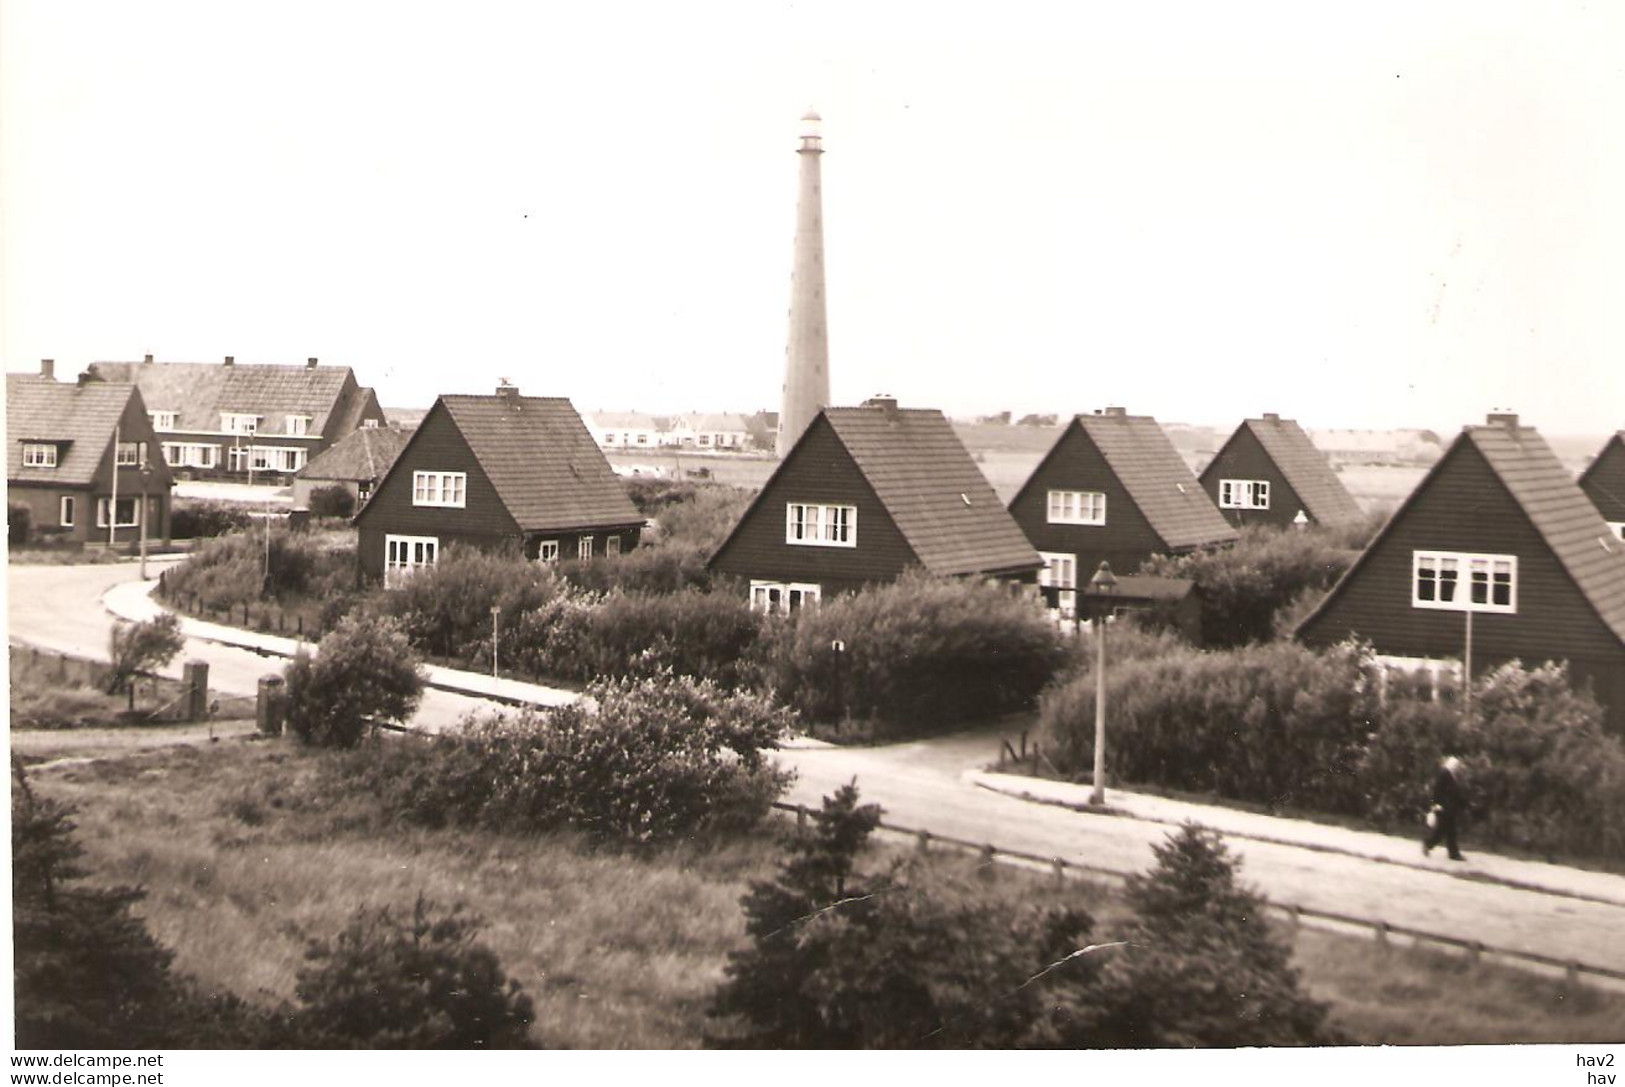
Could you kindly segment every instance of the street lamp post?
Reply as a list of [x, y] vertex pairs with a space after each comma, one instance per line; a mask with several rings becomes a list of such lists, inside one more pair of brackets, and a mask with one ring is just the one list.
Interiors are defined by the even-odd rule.
[[839, 732], [841, 723], [845, 716], [845, 702], [843, 696], [843, 673], [844, 655], [846, 646], [843, 640], [837, 639], [831, 641], [831, 650], [833, 655], [835, 698], [838, 716], [834, 726]]
[[492, 618], [492, 673], [494, 680], [499, 678], [498, 648], [499, 642], [499, 618], [501, 610], [500, 605], [493, 605], [490, 610]]
[[1112, 573], [1108, 562], [1103, 561], [1089, 583], [1098, 604], [1095, 623], [1097, 648], [1094, 761], [1090, 805], [1103, 806], [1105, 802], [1106, 704], [1106, 622], [1110, 608], [1110, 598], [1117, 585], [1117, 580]]
[[147, 580], [148, 537], [148, 521], [150, 509], [149, 488], [152, 470], [149, 462], [143, 460], [140, 471], [141, 481], [141, 493], [139, 549], [140, 560], [139, 575], [141, 580]]

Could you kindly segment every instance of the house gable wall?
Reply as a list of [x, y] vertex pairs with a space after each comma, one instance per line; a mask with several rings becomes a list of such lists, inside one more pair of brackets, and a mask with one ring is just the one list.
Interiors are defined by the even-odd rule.
[[1625, 522], [1625, 440], [1617, 436], [1611, 439], [1582, 477], [1579, 485], [1608, 522]]
[[[1300, 509], [1314, 522], [1313, 516], [1274, 460], [1266, 451], [1250, 427], [1244, 423], [1219, 452], [1201, 475], [1199, 481], [1219, 512], [1229, 523], [1238, 528], [1250, 524], [1263, 524], [1290, 527]], [[1243, 509], [1225, 508], [1219, 505], [1220, 483], [1224, 479], [1264, 480], [1270, 484], [1270, 505], [1268, 509]]]
[[[1093, 441], [1076, 421], [1072, 421], [1012, 501], [1008, 509], [1037, 551], [1077, 555], [1077, 577], [1080, 587], [1094, 574], [1101, 561], [1108, 561], [1116, 574], [1136, 573], [1150, 557], [1164, 550], [1164, 543], [1133, 500]], [[1102, 492], [1106, 495], [1106, 524], [1098, 526], [1048, 523], [1048, 492], [1053, 489]]]

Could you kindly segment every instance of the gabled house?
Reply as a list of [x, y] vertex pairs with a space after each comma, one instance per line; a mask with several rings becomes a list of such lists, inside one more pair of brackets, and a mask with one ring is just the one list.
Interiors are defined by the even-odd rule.
[[1419, 667], [1468, 659], [1474, 674], [1514, 658], [1531, 665], [1550, 660], [1567, 660], [1578, 686], [1590, 682], [1597, 698], [1608, 708], [1611, 728], [1625, 734], [1625, 548], [1534, 428], [1519, 425], [1516, 414], [1491, 414], [1484, 425], [1467, 426], [1317, 608], [1298, 626], [1297, 637], [1308, 645], [1327, 646], [1355, 636], [1369, 640], [1390, 663]]
[[111, 385], [83, 379], [76, 383], [56, 382], [51, 361], [45, 360], [39, 376], [8, 374], [6, 388], [6, 434], [9, 502], [27, 505], [35, 532], [45, 537], [80, 543], [135, 542], [145, 519], [148, 540], [169, 540], [172, 476], [157, 451], [156, 440], [139, 390], [130, 385]]
[[385, 426], [385, 416], [372, 389], [359, 386], [350, 367], [322, 366], [312, 357], [303, 366], [239, 364], [229, 355], [221, 364], [154, 362], [150, 355], [142, 362], [92, 362], [89, 372], [100, 381], [134, 384], [140, 388], [167, 463], [185, 477], [285, 484], [316, 455], [359, 427]]
[[899, 408], [895, 400], [875, 397], [859, 407], [827, 407], [818, 412], [709, 561], [710, 569], [747, 581], [753, 606], [764, 611], [793, 611], [831, 595], [898, 579], [906, 570], [918, 568], [944, 576], [990, 578], [1032, 584], [1042, 564], [940, 411]]
[[1102, 561], [1109, 562], [1115, 576], [1134, 575], [1153, 555], [1176, 554], [1231, 544], [1239, 537], [1235, 528], [1225, 521], [1154, 417], [1129, 415], [1123, 408], [1111, 407], [1097, 414], [1076, 416], [1063, 427], [1057, 439], [1009, 504], [1011, 514], [1047, 564], [1041, 582], [1052, 605], [1069, 614]]
[[599, 411], [586, 416], [584, 420], [595, 441], [602, 449], [650, 449], [663, 444], [664, 430], [661, 420], [655, 416], [638, 412], [607, 412]]
[[1578, 485], [1596, 507], [1610, 528], [1620, 539], [1625, 540], [1625, 431], [1619, 431], [1611, 437], [1579, 478]]
[[1344, 487], [1325, 456], [1295, 421], [1282, 419], [1276, 413], [1265, 413], [1261, 418], [1244, 420], [1199, 476], [1200, 483], [1226, 520], [1238, 527], [1247, 524], [1268, 524], [1283, 528], [1297, 524], [1340, 525], [1359, 521], [1364, 513]]
[[391, 585], [419, 568], [434, 565], [445, 548], [454, 545], [510, 550], [543, 562], [618, 554], [637, 547], [644, 521], [568, 399], [520, 396], [517, 388], [504, 385], [493, 396], [448, 395], [438, 398], [354, 521], [359, 531], [359, 563], [362, 576]]
[[744, 418], [736, 414], [690, 413], [672, 418], [669, 430], [669, 443], [686, 448], [734, 450], [745, 448], [749, 440], [749, 431]]
[[320, 488], [338, 486], [346, 490], [354, 500], [357, 510], [368, 500], [414, 432], [393, 426], [356, 429], [316, 456], [293, 477], [293, 501], [296, 508], [308, 508], [311, 492]]

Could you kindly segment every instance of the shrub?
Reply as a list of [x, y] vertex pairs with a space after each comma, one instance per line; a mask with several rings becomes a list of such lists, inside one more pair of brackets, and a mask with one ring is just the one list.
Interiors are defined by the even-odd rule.
[[110, 631], [110, 659], [112, 663], [106, 683], [107, 693], [123, 692], [137, 673], [156, 669], [168, 664], [185, 646], [179, 620], [173, 614], [165, 613], [152, 620], [136, 623], [116, 622]]
[[[773, 669], [779, 691], [807, 719], [829, 721], [848, 716], [872, 721], [884, 730], [902, 733], [941, 731], [954, 725], [1030, 707], [1066, 658], [1059, 635], [1030, 600], [1017, 598], [1001, 587], [910, 574], [897, 582], [825, 601], [819, 609], [802, 612], [775, 649]], [[844, 642], [844, 653], [831, 651], [836, 640]]]
[[362, 738], [369, 717], [400, 721], [409, 717], [420, 700], [425, 680], [406, 637], [392, 621], [367, 617], [347, 617], [319, 642], [315, 659], [302, 650], [284, 671], [289, 725], [309, 745], [329, 747], [354, 747]]
[[755, 656], [763, 620], [742, 598], [688, 591], [670, 594], [610, 594], [592, 611], [587, 626], [587, 676], [618, 676], [647, 674], [664, 669], [681, 676], [709, 679], [726, 688], [750, 686], [758, 671]]
[[637, 843], [663, 842], [700, 833], [736, 831], [759, 823], [790, 779], [763, 755], [792, 723], [791, 715], [759, 695], [723, 692], [713, 684], [668, 676], [596, 684], [587, 692], [596, 705], [578, 703], [546, 713], [497, 714], [470, 721], [457, 731], [414, 742], [395, 743], [350, 764], [350, 770], [392, 810], [411, 821], [430, 826], [477, 826], [523, 833], [569, 828], [595, 839]]
[[312, 516], [326, 518], [348, 518], [355, 512], [355, 498], [348, 489], [341, 485], [331, 485], [315, 488], [311, 491], [309, 497], [309, 508]]
[[1309, 589], [1327, 590], [1352, 563], [1356, 553], [1336, 546], [1337, 540], [1322, 532], [1286, 530], [1262, 526], [1248, 526], [1234, 547], [1172, 557], [1156, 556], [1143, 567], [1141, 573], [1193, 580], [1200, 596], [1202, 641], [1207, 648], [1229, 647], [1268, 640], [1273, 635], [1275, 614]]
[[246, 529], [252, 521], [249, 508], [239, 503], [190, 501], [176, 503], [172, 509], [171, 522], [171, 537], [182, 539], [220, 536]]
[[587, 561], [569, 560], [558, 566], [559, 577], [576, 588], [604, 594], [614, 590], [630, 593], [671, 593], [689, 589], [709, 590], [714, 580], [706, 565], [709, 554], [697, 545], [680, 541], [670, 541], [660, 546], [644, 546], [617, 556], [607, 556]]
[[653, 544], [660, 546], [685, 545], [708, 557], [725, 540], [754, 496], [754, 491], [722, 484], [685, 484], [693, 489], [690, 497], [669, 503], [656, 514], [648, 537]]
[[371, 609], [379, 614], [396, 617], [410, 641], [425, 653], [489, 666], [492, 629], [491, 607], [500, 605], [503, 617], [499, 624], [499, 651], [511, 661], [523, 649], [519, 634], [520, 617], [545, 605], [558, 592], [551, 571], [512, 552], [494, 553], [475, 548], [449, 546], [434, 566], [421, 569], [396, 589], [375, 595]]
[[202, 606], [209, 609], [233, 608], [261, 598], [267, 588], [279, 597], [305, 595], [315, 587], [325, 590], [335, 583], [345, 584], [353, 579], [354, 549], [324, 549], [312, 540], [279, 527], [271, 530], [268, 548], [263, 526], [254, 531], [219, 537], [205, 542], [185, 561], [165, 574], [165, 592], [172, 598], [196, 597]]
[[8, 502], [8, 545], [14, 548], [29, 542], [32, 532], [32, 512], [30, 507], [22, 503]]
[[445, 912], [419, 895], [409, 918], [398, 918], [387, 908], [361, 908], [333, 940], [312, 939], [306, 950], [307, 965], [298, 974], [296, 992], [301, 1005], [293, 1023], [304, 1047], [402, 1049], [526, 1048], [535, 1009], [517, 982], [507, 978], [494, 953], [475, 940], [482, 924], [457, 907]]

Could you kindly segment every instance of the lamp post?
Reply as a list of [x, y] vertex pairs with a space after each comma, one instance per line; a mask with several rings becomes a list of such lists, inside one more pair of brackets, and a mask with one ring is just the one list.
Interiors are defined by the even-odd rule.
[[1094, 759], [1090, 805], [1101, 806], [1105, 804], [1106, 700], [1106, 621], [1110, 608], [1110, 598], [1117, 585], [1117, 580], [1112, 573], [1108, 562], [1103, 561], [1090, 581], [1091, 590], [1097, 601], [1096, 626], [1097, 655]]
[[844, 657], [846, 646], [843, 640], [835, 639], [831, 643], [831, 649], [834, 659], [834, 681], [836, 706], [839, 715], [835, 723], [835, 728], [839, 732], [841, 722], [845, 716], [845, 704], [843, 696], [843, 671]]
[[490, 610], [492, 618], [492, 674], [494, 679], [499, 679], [498, 647], [499, 643], [499, 618], [501, 610], [500, 605], [493, 605]]
[[152, 471], [150, 463], [143, 459], [140, 470], [141, 484], [141, 493], [139, 549], [140, 560], [139, 575], [141, 580], [147, 580], [148, 536], [149, 501], [149, 487]]

